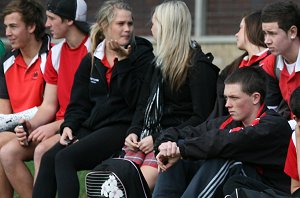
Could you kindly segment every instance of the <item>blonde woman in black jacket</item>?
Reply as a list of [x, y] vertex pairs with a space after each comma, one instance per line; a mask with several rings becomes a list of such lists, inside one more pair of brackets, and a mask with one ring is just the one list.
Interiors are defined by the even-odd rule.
[[156, 160], [153, 150], [153, 144], [157, 136], [165, 129], [169, 127], [177, 127], [182, 128], [186, 126], [195, 126], [205, 121], [212, 109], [215, 101], [216, 84], [219, 68], [212, 64], [213, 58], [211, 54], [204, 54], [197, 42], [191, 40], [191, 32], [192, 22], [190, 13], [186, 4], [182, 1], [168, 1], [157, 6], [152, 17], [152, 25], [151, 32], [156, 43], [155, 54], [155, 67], [151, 67], [145, 80], [131, 127], [128, 130], [128, 135], [125, 141], [126, 149], [125, 159], [129, 159], [140, 165], [143, 174], [150, 188], [153, 189], [155, 184], [158, 173]]

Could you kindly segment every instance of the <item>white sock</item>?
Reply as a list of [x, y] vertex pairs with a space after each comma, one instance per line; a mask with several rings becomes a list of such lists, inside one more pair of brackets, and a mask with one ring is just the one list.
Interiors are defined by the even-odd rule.
[[38, 110], [38, 108], [36, 107], [32, 107], [34, 108], [28, 109], [26, 110], [18, 113], [12, 114], [0, 114], [0, 131], [5, 131], [13, 128], [18, 124], [19, 124], [20, 119], [30, 120], [30, 119], [34, 117], [34, 116]]

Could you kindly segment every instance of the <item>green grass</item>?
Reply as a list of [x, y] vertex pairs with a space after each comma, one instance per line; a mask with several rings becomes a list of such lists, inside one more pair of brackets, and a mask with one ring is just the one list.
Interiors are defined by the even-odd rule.
[[[78, 175], [80, 183], [80, 191], [79, 198], [85, 198], [87, 197], [85, 191], [85, 176], [87, 172], [88, 171], [82, 171], [78, 172]], [[31, 162], [26, 162], [26, 163], [28, 167], [32, 173], [33, 175], [34, 171], [34, 168], [33, 161], [29, 161]], [[15, 192], [14, 198], [20, 198]]]

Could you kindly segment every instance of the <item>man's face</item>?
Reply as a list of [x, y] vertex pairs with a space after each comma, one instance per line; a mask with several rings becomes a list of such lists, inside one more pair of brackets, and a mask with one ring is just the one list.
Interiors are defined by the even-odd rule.
[[108, 26], [106, 31], [105, 32], [106, 38], [108, 41], [111, 40], [116, 40], [120, 46], [124, 46], [128, 45], [132, 37], [133, 31], [133, 21], [131, 12], [123, 9], [115, 9], [114, 12], [115, 15], [113, 20], [109, 26]]
[[57, 15], [51, 12], [47, 11], [46, 12], [47, 20], [45, 25], [50, 31], [50, 32], [53, 36], [53, 38], [58, 39], [65, 38], [67, 34], [68, 28], [69, 30], [68, 20], [63, 20]]
[[285, 53], [289, 53], [289, 49], [292, 41], [288, 34], [282, 29], [280, 28], [279, 27], [277, 22], [272, 22], [270, 23], [262, 23], [262, 27], [265, 37], [265, 43], [270, 50], [270, 52], [274, 55], [281, 55], [285, 57]]
[[26, 26], [25, 22], [22, 19], [22, 15], [18, 12], [14, 12], [10, 14], [9, 14], [4, 17], [4, 21], [5, 29], [6, 36], [10, 42], [12, 48], [15, 49], [21, 49], [26, 48], [28, 42], [32, 36], [32, 34], [34, 31], [35, 27], [33, 26]]
[[224, 95], [226, 99], [226, 102], [225, 107], [228, 108], [229, 113], [235, 121], [241, 121], [246, 125], [251, 123], [255, 118], [257, 113], [257, 109], [253, 107], [257, 105], [257, 98], [256, 101], [253, 95], [255, 94], [249, 95], [247, 94], [242, 91], [242, 87], [240, 84], [236, 83], [234, 84], [225, 84]]

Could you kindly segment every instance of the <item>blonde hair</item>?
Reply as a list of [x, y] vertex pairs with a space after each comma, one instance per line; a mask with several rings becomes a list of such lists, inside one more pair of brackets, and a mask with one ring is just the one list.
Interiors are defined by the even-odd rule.
[[178, 90], [185, 81], [187, 77], [187, 73], [191, 51], [190, 44], [191, 46], [191, 30], [192, 24], [191, 15], [187, 6], [183, 1], [170, 1], [161, 4], [156, 7], [153, 16], [157, 23], [156, 41], [155, 56], [155, 62], [158, 67], [161, 67], [162, 73], [164, 79], [169, 81], [172, 90]]
[[94, 57], [93, 54], [99, 43], [105, 39], [104, 31], [107, 29], [113, 20], [115, 15], [115, 9], [119, 9], [126, 10], [130, 11], [132, 14], [132, 10], [128, 3], [123, 0], [108, 0], [103, 4], [98, 12], [96, 21], [94, 25], [92, 25], [91, 30], [90, 36], [91, 40], [91, 45], [92, 65], [94, 61]]

